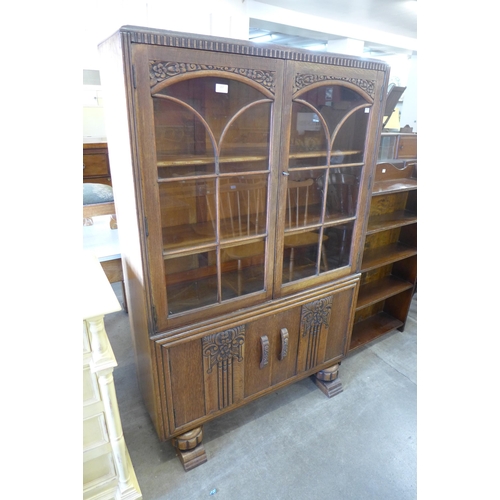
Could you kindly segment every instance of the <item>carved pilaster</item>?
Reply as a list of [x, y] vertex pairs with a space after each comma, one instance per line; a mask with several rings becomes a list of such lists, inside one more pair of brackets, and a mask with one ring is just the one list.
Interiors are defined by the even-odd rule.
[[322, 329], [328, 329], [330, 320], [333, 296], [322, 298], [307, 304], [302, 307], [301, 324], [301, 336], [307, 338], [307, 352], [304, 369], [308, 370], [314, 367], [318, 362], [318, 357], [319, 339]]
[[235, 368], [235, 364], [240, 364], [243, 360], [243, 350], [245, 338], [245, 325], [240, 326], [207, 336], [202, 339], [204, 361], [205, 379], [208, 394], [213, 394], [215, 391], [214, 397], [207, 401], [208, 411], [213, 411], [222, 409], [232, 404], [240, 391], [242, 372], [242, 365]]

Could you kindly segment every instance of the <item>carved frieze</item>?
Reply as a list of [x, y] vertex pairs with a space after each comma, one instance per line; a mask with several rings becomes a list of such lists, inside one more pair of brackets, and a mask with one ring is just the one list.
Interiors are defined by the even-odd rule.
[[151, 87], [174, 76], [186, 73], [204, 71], [219, 71], [239, 75], [248, 78], [261, 85], [274, 94], [276, 82], [275, 79], [276, 72], [263, 70], [225, 66], [191, 63], [168, 61], [150, 61], [150, 83]]
[[331, 81], [342, 81], [350, 83], [360, 88], [373, 98], [375, 91], [375, 81], [357, 78], [346, 78], [329, 75], [307, 74], [297, 74], [294, 83], [294, 93], [312, 84], [320, 82]]

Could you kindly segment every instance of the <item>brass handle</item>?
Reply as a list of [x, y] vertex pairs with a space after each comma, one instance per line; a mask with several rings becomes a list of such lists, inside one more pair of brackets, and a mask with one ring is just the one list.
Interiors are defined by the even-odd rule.
[[289, 334], [287, 328], [282, 328], [281, 331], [281, 346], [282, 348], [279, 359], [282, 360], [286, 357], [288, 352], [289, 338]]
[[269, 359], [269, 342], [268, 337], [264, 335], [261, 338], [262, 355], [261, 358], [260, 369], [264, 368], [268, 363]]

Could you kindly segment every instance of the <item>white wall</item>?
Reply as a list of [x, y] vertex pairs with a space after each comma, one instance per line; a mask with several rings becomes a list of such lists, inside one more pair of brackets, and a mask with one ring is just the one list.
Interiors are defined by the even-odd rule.
[[410, 58], [410, 65], [407, 83], [407, 88], [403, 96], [403, 103], [401, 109], [401, 116], [400, 120], [402, 128], [403, 126], [408, 125], [413, 128], [413, 132], [417, 132], [417, 56], [415, 55]]
[[[83, 36], [82, 47], [83, 69], [99, 69], [100, 61], [97, 47], [99, 43], [110, 36], [125, 24], [198, 34], [218, 36], [246, 40], [248, 35], [250, 17], [300, 27], [308, 28], [315, 26], [332, 33], [332, 29], [345, 30], [341, 34], [347, 36], [355, 29], [354, 25], [333, 26], [321, 18], [263, 4], [255, 0], [170, 0], [88, 0], [83, 11]], [[407, 86], [400, 109], [402, 126], [408, 124], [416, 130], [416, 55], [409, 64], [407, 57], [405, 63], [390, 61], [392, 78]], [[98, 106], [83, 104], [84, 137], [105, 138], [105, 125], [101, 108], [105, 105], [105, 93]], [[355, 50], [362, 51], [362, 44], [354, 36], [348, 44], [337, 44], [329, 49], [337, 52], [357, 55], [351, 46], [355, 43]], [[385, 41], [380, 38], [383, 34], [377, 32], [369, 33], [364, 30], [364, 36], [370, 36], [380, 42]], [[406, 39], [395, 43], [409, 43]]]

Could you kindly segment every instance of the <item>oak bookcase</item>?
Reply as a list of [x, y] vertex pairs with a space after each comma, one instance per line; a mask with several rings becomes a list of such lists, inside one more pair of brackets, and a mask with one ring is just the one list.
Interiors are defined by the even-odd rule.
[[310, 376], [329, 397], [342, 391], [337, 369], [348, 350], [360, 277], [361, 246], [369, 202], [369, 185], [376, 161], [388, 78], [388, 65], [379, 61], [253, 44], [249, 42], [125, 26], [100, 45], [102, 60], [101, 77], [106, 99], [106, 128], [117, 217], [120, 222], [120, 245], [140, 389], [160, 440], [172, 440], [186, 471], [206, 461], [201, 428], [207, 421], [293, 382]]

